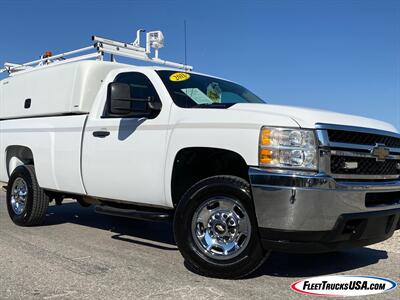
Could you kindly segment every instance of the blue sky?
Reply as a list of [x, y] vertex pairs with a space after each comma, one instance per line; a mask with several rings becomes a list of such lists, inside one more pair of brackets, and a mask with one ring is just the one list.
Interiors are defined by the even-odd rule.
[[90, 37], [94, 34], [125, 41], [133, 41], [136, 29], [143, 27], [149, 30], [163, 30], [166, 40], [166, 47], [159, 54], [164, 59], [184, 61], [183, 19], [187, 21], [188, 63], [195, 66], [195, 71], [207, 73], [237, 81], [271, 103], [313, 107], [362, 115], [388, 121], [400, 128], [400, 0], [388, 1], [293, 1], [144, 1], [44, 1], [12, 1], [0, 0], [0, 12], [2, 24], [0, 48], [0, 64], [5, 61], [22, 62], [35, 59], [46, 50], [57, 52], [72, 50], [90, 44]]

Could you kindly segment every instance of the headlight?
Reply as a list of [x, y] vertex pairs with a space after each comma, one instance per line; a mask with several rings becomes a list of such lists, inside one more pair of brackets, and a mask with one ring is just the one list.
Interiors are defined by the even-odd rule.
[[265, 167], [277, 167], [301, 169], [316, 170], [318, 166], [317, 151], [314, 131], [310, 130], [298, 129], [263, 127], [261, 130], [260, 138], [259, 161], [259, 165]]

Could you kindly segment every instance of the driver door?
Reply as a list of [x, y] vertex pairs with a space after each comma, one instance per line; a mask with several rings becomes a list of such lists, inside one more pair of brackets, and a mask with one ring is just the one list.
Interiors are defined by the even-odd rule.
[[[162, 204], [165, 200], [164, 187], [164, 170], [166, 151], [166, 137], [169, 111], [162, 107], [158, 114], [144, 117], [142, 113], [137, 113], [137, 107], [131, 105], [131, 112], [121, 111], [121, 115], [106, 113], [110, 104], [107, 98], [104, 107], [104, 112], [101, 116], [89, 117], [84, 134], [82, 156], [82, 174], [85, 188], [88, 195], [103, 198], [158, 205]], [[150, 78], [143, 73], [135, 72], [120, 73], [113, 81], [130, 84], [131, 94], [135, 99], [147, 99], [152, 96], [155, 101], [161, 101], [159, 96]]]

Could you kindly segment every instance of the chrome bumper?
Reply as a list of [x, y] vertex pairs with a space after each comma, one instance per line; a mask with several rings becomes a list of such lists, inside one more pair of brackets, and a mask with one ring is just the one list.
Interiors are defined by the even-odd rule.
[[363, 182], [345, 181], [337, 181], [333, 178], [324, 174], [308, 175], [295, 175], [287, 173], [275, 173], [267, 170], [251, 167], [249, 173], [256, 214], [259, 227], [273, 229], [289, 231], [328, 231], [333, 229], [339, 217], [344, 214], [361, 213], [395, 209], [400, 208], [400, 202], [397, 204], [368, 207], [364, 204], [367, 193], [372, 192], [376, 193], [395, 192], [400, 192], [400, 181]]

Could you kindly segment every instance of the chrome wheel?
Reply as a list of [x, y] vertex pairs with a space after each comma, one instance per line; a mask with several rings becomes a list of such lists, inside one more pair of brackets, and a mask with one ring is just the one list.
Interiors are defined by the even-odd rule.
[[11, 189], [11, 206], [13, 210], [16, 215], [20, 215], [24, 212], [26, 205], [28, 194], [28, 187], [26, 181], [20, 177], [18, 177], [14, 182]]
[[198, 247], [208, 256], [215, 259], [230, 259], [240, 254], [246, 247], [249, 242], [251, 233], [251, 224], [247, 212], [239, 202], [234, 199], [226, 197], [216, 197], [208, 200], [194, 212], [192, 223], [192, 232], [193, 238]]

